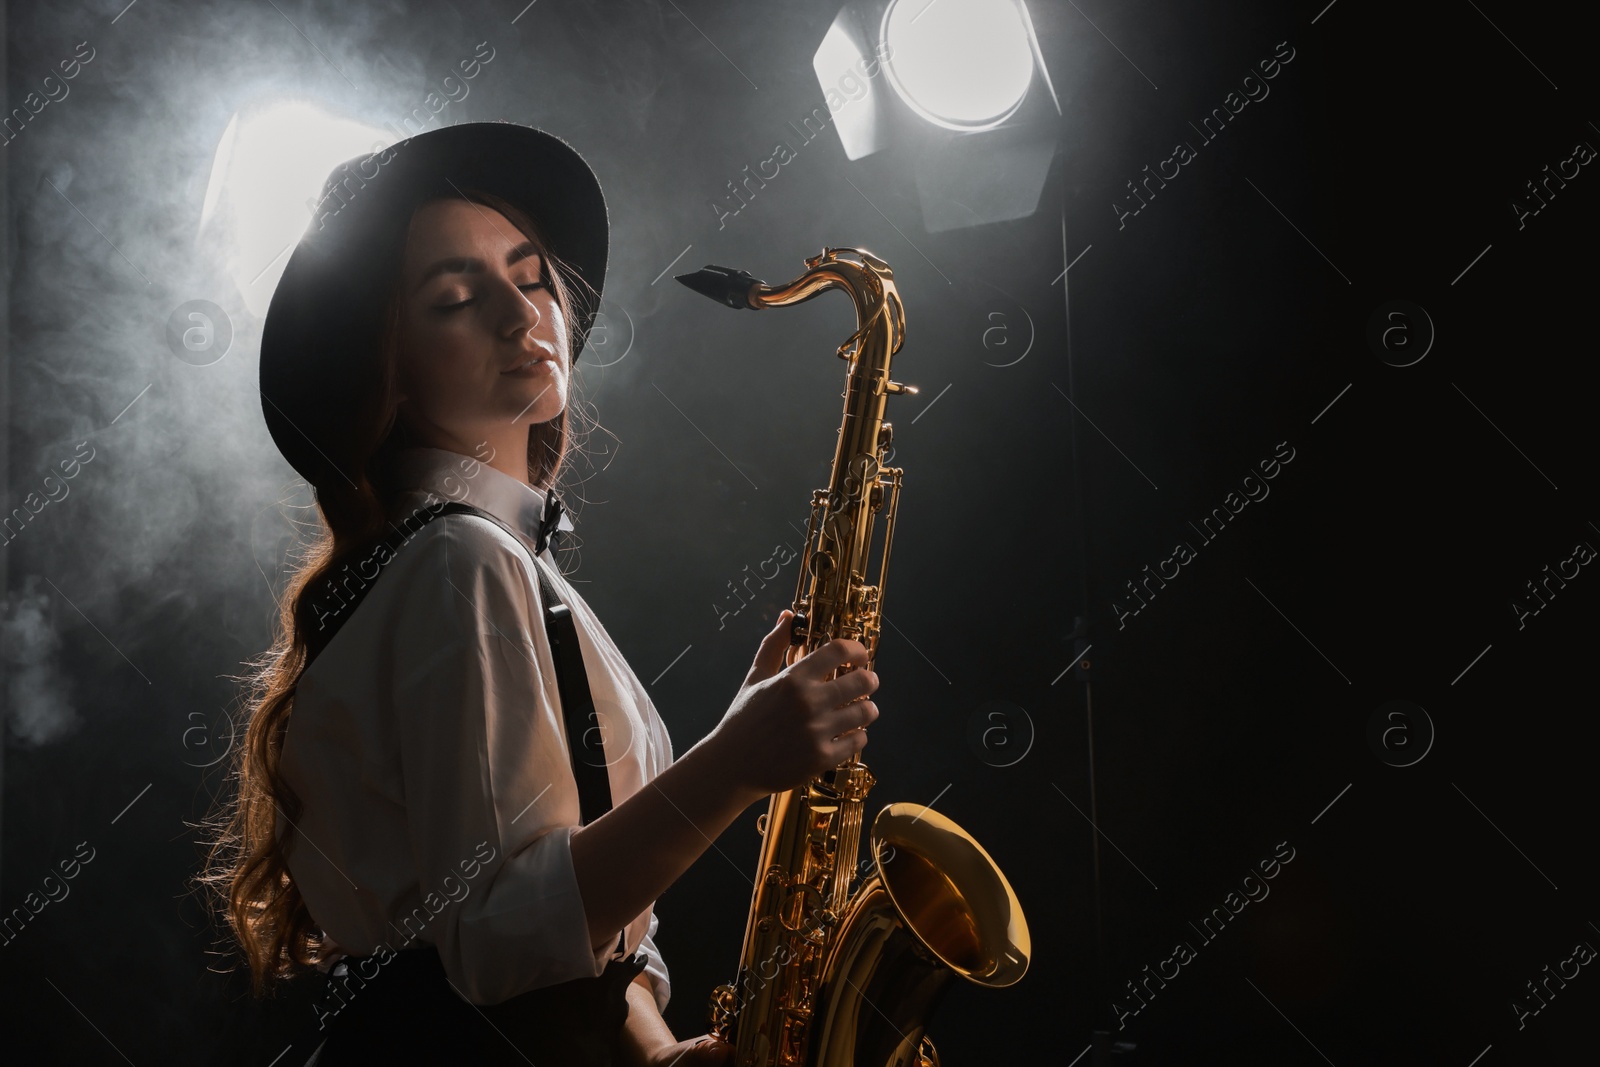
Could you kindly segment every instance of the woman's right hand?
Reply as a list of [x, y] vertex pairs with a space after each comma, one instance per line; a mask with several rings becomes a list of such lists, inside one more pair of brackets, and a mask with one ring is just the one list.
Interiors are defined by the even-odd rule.
[[[708, 740], [718, 744], [729, 773], [738, 787], [758, 796], [790, 790], [861, 752], [867, 742], [865, 727], [879, 716], [875, 703], [863, 698], [877, 689], [880, 680], [874, 672], [860, 668], [868, 654], [861, 642], [845, 638], [834, 639], [786, 666], [791, 649], [790, 622], [794, 612], [785, 609], [759, 647], [752, 666], [733, 703]], [[829, 677], [847, 662], [858, 666], [835, 678]]]

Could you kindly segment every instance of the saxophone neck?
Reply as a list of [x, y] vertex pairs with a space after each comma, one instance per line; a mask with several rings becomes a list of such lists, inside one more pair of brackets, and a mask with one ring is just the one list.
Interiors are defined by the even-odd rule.
[[759, 282], [749, 291], [748, 299], [753, 307], [783, 307], [803, 302], [831, 289], [841, 289], [850, 296], [855, 307], [859, 326], [864, 329], [893, 307], [892, 325], [903, 331], [903, 317], [892, 271], [887, 264], [863, 249], [851, 247], [827, 247], [821, 254], [806, 259], [807, 270], [790, 282], [782, 285], [769, 285]]
[[847, 246], [824, 248], [821, 254], [806, 259], [807, 269], [794, 280], [781, 285], [770, 285], [743, 270], [710, 264], [695, 272], [674, 276], [683, 285], [730, 308], [755, 310], [799, 304], [833, 288], [848, 292], [857, 311], [858, 329], [853, 341], [859, 341], [872, 325], [880, 324], [885, 334], [885, 371], [888, 355], [899, 349], [904, 329], [904, 314], [889, 265], [865, 249]]

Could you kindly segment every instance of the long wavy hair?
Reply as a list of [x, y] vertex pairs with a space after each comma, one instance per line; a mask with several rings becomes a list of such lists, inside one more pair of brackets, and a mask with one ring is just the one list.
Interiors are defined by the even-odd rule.
[[[240, 955], [251, 971], [251, 993], [259, 997], [275, 992], [281, 982], [316, 966], [323, 958], [324, 935], [315, 923], [287, 867], [287, 853], [302, 804], [280, 775], [280, 759], [299, 681], [308, 661], [308, 635], [316, 628], [312, 592], [347, 563], [360, 558], [390, 526], [387, 508], [394, 493], [405, 487], [393, 483], [389, 466], [398, 450], [418, 443], [398, 415], [398, 355], [403, 297], [398, 263], [390, 265], [393, 272], [377, 338], [379, 373], [371, 385], [379, 399], [355, 429], [363, 463], [353, 479], [331, 478], [315, 487], [318, 518], [310, 541], [298, 552], [279, 603], [272, 647], [246, 663], [248, 673], [230, 677], [246, 686], [238, 701], [233, 736], [243, 739], [231, 754], [221, 799], [202, 824], [207, 850], [203, 867], [189, 882], [207, 897], [208, 910], [218, 919], [231, 962], [224, 970], [237, 970]], [[570, 394], [559, 416], [531, 428], [527, 453], [528, 481], [541, 492], [556, 486], [564, 474], [569, 447], [580, 449], [588, 430], [598, 425], [589, 411], [576, 407]], [[593, 292], [575, 293], [571, 286], [578, 277], [551, 254], [536, 222], [523, 210], [495, 195], [475, 190], [461, 190], [466, 199], [497, 210], [533, 242], [546, 263], [551, 289], [568, 325], [569, 353], [580, 349], [575, 301], [593, 299]], [[281, 842], [276, 832], [280, 811], [289, 828]]]

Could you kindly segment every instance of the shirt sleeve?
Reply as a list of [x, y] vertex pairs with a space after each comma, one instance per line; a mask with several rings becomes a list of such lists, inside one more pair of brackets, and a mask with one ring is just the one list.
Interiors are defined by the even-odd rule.
[[447, 516], [435, 520], [415, 535], [405, 595], [395, 616], [388, 676], [402, 777], [407, 827], [422, 905], [399, 919], [400, 948], [418, 938], [437, 947], [447, 975], [461, 995], [475, 1004], [495, 1004], [532, 989], [600, 974], [616, 943], [615, 937], [598, 950], [591, 947], [569, 841], [581, 818], [553, 678], [547, 675], [543, 616], [516, 547], [504, 532], [473, 516]]
[[639, 949], [647, 958], [647, 963], [643, 973], [647, 974], [651, 982], [658, 1011], [664, 1013], [671, 994], [670, 978], [665, 963], [654, 942], [654, 936], [659, 923], [659, 916], [652, 910], [648, 931], [640, 942]]

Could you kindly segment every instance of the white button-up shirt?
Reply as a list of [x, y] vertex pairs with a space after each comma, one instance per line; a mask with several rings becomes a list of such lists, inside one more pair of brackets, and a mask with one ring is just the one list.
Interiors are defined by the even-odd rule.
[[[399, 453], [397, 494], [390, 513], [410, 535], [299, 682], [282, 750], [281, 773], [303, 802], [287, 864], [312, 917], [338, 951], [362, 955], [424, 943], [436, 946], [453, 985], [474, 1004], [495, 1004], [528, 990], [599, 974], [612, 956], [644, 951], [657, 1005], [664, 1010], [670, 993], [668, 973], [652, 939], [658, 923], [649, 907], [599, 952], [592, 948], [568, 841], [582, 819], [532, 550], [546, 499], [519, 480], [462, 454], [416, 447]], [[667, 730], [642, 685], [589, 606], [560, 573], [549, 546], [537, 558], [571, 608], [604, 744], [614, 807], [667, 768], [674, 758]], [[490, 512], [527, 537], [522, 545], [481, 516], [446, 514], [418, 529], [403, 522], [441, 500], [460, 500]], [[319, 619], [338, 617], [349, 596], [331, 586], [312, 591]], [[340, 580], [353, 590], [374, 573], [370, 560], [340, 571]], [[288, 827], [281, 809], [276, 827], [281, 840]]]

